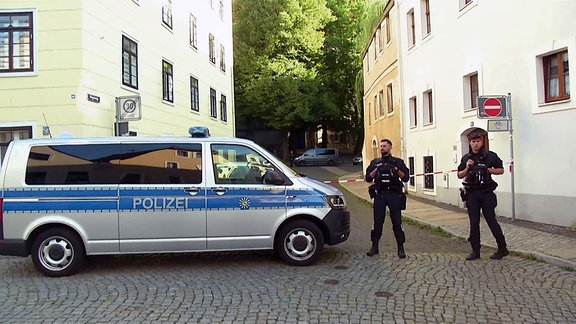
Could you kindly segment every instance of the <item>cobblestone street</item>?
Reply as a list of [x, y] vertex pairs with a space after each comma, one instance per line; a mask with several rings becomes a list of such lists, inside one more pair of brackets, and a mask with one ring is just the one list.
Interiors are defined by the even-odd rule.
[[429, 230], [406, 225], [408, 259], [400, 260], [395, 254], [395, 245], [388, 218], [385, 224], [385, 236], [379, 256], [370, 258], [365, 255], [371, 223], [371, 207], [359, 199], [347, 195], [353, 218], [351, 238], [343, 244], [326, 248], [319, 264], [308, 267], [293, 267], [284, 264], [270, 252], [247, 252], [105, 257], [89, 257], [84, 269], [76, 275], [63, 278], [47, 278], [35, 271], [30, 258], [0, 257], [0, 317], [3, 323], [195, 323], [264, 323], [268, 322], [307, 323], [457, 322], [462, 323], [567, 323], [576, 321], [576, 273], [555, 266], [513, 256], [495, 262], [487, 257], [492, 251], [485, 249], [482, 259], [474, 262], [462, 261], [469, 249], [468, 244], [460, 239], [438, 236]]

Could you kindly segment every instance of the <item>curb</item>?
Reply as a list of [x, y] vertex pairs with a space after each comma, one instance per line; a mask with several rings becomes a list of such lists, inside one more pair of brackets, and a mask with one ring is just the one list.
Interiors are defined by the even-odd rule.
[[[539, 261], [559, 267], [568, 269], [572, 271], [576, 271], [576, 262], [569, 260], [538, 252], [510, 249], [509, 247], [509, 251], [519, 255], [524, 258], [534, 258]], [[461, 238], [466, 240], [468, 238], [448, 228], [443, 227], [443, 226], [424, 221], [420, 219], [406, 215], [403, 212], [402, 217], [405, 217], [416, 223], [417, 223], [434, 228], [440, 228], [445, 232], [455, 237]], [[358, 198], [372, 205], [373, 205], [372, 200], [368, 200], [364, 197], [350, 190], [345, 186], [340, 186], [348, 192], [352, 194]], [[482, 246], [497, 248], [494, 244], [488, 244], [482, 243]]]

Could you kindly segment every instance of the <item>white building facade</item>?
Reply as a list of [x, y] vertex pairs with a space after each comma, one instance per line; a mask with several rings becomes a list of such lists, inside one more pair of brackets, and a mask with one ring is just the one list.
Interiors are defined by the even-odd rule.
[[136, 110], [132, 115], [132, 119], [119, 130], [121, 135], [187, 135], [189, 126], [206, 125], [214, 136], [234, 136], [232, 28], [232, 0], [165, 0], [161, 1], [135, 0], [118, 1], [104, 0], [53, 1], [31, 0], [1, 0], [0, 5], [0, 138], [0, 148], [3, 152], [9, 141], [32, 137], [70, 137], [111, 136], [117, 133], [115, 123], [117, 119], [116, 99], [120, 97], [136, 98]]
[[[489, 132], [486, 141], [489, 149], [497, 153], [504, 162], [505, 175], [493, 177], [499, 184], [497, 189], [498, 201], [497, 214], [506, 217], [564, 226], [576, 226], [576, 188], [572, 171], [576, 156], [569, 130], [576, 119], [576, 103], [571, 98], [570, 91], [576, 83], [576, 73], [569, 74], [569, 62], [576, 62], [576, 20], [572, 17], [576, 10], [576, 1], [552, 1], [536, 0], [514, 1], [474, 0], [398, 0], [400, 57], [405, 150], [403, 154], [413, 174], [409, 189], [413, 194], [453, 205], [463, 206], [459, 196], [460, 182], [455, 171], [463, 155], [468, 152], [467, 134], [475, 127], [487, 130], [488, 119], [477, 118], [476, 96], [511, 94], [512, 132]], [[514, 177], [510, 172], [513, 165]]]

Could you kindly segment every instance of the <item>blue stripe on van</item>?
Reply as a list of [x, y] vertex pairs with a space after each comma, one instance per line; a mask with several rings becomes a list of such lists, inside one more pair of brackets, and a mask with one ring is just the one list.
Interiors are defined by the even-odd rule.
[[61, 187], [51, 188], [36, 188], [14, 189], [9, 188], [4, 191], [4, 198], [8, 199], [13, 198], [29, 198], [33, 199], [38, 198], [53, 198], [57, 197], [62, 198], [62, 197], [81, 198], [87, 197], [88, 198], [92, 197], [96, 198], [105, 197], [117, 197], [118, 192], [116, 187], [87, 188]]
[[34, 202], [24, 201], [10, 201], [8, 202], [4, 201], [4, 211], [7, 212], [73, 212], [100, 211], [116, 211], [117, 207], [117, 201], [115, 200], [68, 200], [64, 201], [60, 200], [56, 201], [38, 201]]

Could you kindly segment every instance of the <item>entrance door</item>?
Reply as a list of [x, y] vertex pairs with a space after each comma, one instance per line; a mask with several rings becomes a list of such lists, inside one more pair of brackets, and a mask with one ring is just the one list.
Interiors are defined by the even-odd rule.
[[207, 246], [209, 250], [252, 249], [261, 249], [272, 248], [274, 231], [286, 216], [286, 206], [285, 185], [263, 184], [263, 177], [267, 170], [274, 170], [274, 166], [263, 156], [251, 148], [246, 146], [233, 144], [212, 144], [211, 149], [214, 177], [208, 187], [207, 196], [208, 213], [207, 218]]

